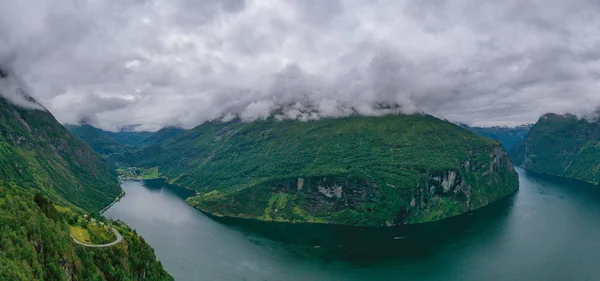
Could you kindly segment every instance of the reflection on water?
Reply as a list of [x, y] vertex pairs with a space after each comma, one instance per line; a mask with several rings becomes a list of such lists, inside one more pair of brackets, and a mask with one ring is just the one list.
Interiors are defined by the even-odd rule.
[[392, 258], [403, 259], [425, 258], [439, 248], [448, 243], [457, 243], [469, 237], [469, 233], [476, 229], [487, 230], [501, 226], [506, 219], [506, 215], [512, 208], [514, 197], [510, 196], [478, 212], [470, 213], [441, 222], [399, 227], [364, 228], [318, 224], [290, 224], [258, 221], [242, 219], [222, 218], [214, 217], [218, 221], [230, 225], [240, 231], [248, 231], [268, 238], [293, 244], [292, 249], [299, 245], [310, 245], [322, 250], [314, 252], [324, 258], [345, 261], [362, 264], [375, 263]]
[[231, 219], [214, 220], [187, 205], [183, 200], [194, 192], [168, 185], [162, 180], [147, 182], [130, 181], [122, 185], [128, 195], [106, 212], [107, 216], [124, 220], [137, 229], [153, 247], [168, 271], [178, 280], [491, 280], [600, 280], [600, 269], [596, 266], [600, 256], [600, 188], [580, 182], [532, 174], [519, 170], [521, 187], [516, 194], [475, 212], [438, 223], [404, 227], [371, 229], [313, 224], [284, 224]]

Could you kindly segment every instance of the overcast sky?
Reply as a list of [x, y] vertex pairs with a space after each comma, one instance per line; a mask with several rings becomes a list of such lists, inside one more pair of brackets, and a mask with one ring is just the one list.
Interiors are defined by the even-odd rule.
[[83, 118], [103, 128], [113, 130], [126, 124], [143, 124], [139, 129], [155, 130], [170, 125], [191, 128], [207, 120], [239, 116], [246, 121], [267, 116], [274, 110], [290, 118], [316, 118], [324, 116], [343, 116], [355, 112], [372, 115], [401, 110], [406, 113], [425, 112], [454, 121], [477, 125], [513, 125], [536, 121], [541, 114], [548, 112], [586, 114], [600, 105], [600, 2], [591, 0], [502, 1], [438, 0], [326, 0], [149, 0], [0, 0], [0, 67], [15, 74], [27, 85], [28, 91], [64, 123], [76, 123]]

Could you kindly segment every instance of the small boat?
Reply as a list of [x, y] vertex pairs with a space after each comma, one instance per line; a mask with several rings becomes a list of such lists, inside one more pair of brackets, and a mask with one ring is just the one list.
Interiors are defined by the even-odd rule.
[[404, 236], [400, 237], [394, 237], [394, 240], [397, 240], [409, 238], [411, 236]]

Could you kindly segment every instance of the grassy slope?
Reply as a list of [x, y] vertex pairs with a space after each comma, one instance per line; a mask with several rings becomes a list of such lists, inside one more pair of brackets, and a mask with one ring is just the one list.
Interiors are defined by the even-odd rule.
[[17, 107], [0, 98], [0, 178], [8, 183], [13, 183], [23, 187], [38, 190], [57, 202], [64, 205], [72, 205], [91, 211], [98, 211], [112, 202], [120, 193], [120, 188], [106, 161], [96, 154], [83, 142], [69, 133], [63, 126], [58, 123], [50, 113], [39, 110], [30, 110]]
[[[353, 117], [305, 122], [268, 120], [248, 123], [232, 122], [223, 124], [218, 122], [206, 123], [181, 135], [162, 146], [153, 146], [128, 157], [138, 164], [147, 167], [159, 166], [161, 173], [174, 182], [199, 191], [201, 195], [189, 201], [194, 205], [212, 213], [271, 220], [296, 221], [320, 221], [364, 225], [380, 225], [384, 222], [392, 220], [409, 205], [416, 187], [425, 185], [425, 178], [429, 173], [439, 171], [461, 171], [466, 160], [481, 164], [491, 162], [490, 154], [501, 145], [497, 142], [480, 137], [455, 125], [430, 116], [397, 115], [381, 117]], [[312, 208], [315, 198], [299, 192], [290, 192], [281, 185], [296, 186], [298, 178], [304, 178], [315, 190], [318, 184], [343, 185], [360, 192], [368, 193], [367, 199], [342, 209], [324, 202], [322, 208]], [[485, 205], [488, 199], [477, 200], [477, 189], [484, 185], [502, 186], [501, 195], [516, 188], [516, 177], [511, 166], [496, 174], [503, 180], [487, 178], [482, 171], [461, 174], [470, 186], [475, 186], [474, 205]], [[411, 218], [412, 222], [429, 221], [460, 213], [453, 200], [441, 198], [435, 215], [433, 211]]]
[[573, 115], [566, 115], [546, 114], [534, 126], [525, 140], [517, 145], [511, 153], [517, 164], [531, 171], [578, 179], [600, 185], [600, 124], [580, 119]]
[[80, 226], [69, 226], [70, 233], [71, 233], [74, 238], [81, 242], [91, 244], [92, 242], [89, 231]]

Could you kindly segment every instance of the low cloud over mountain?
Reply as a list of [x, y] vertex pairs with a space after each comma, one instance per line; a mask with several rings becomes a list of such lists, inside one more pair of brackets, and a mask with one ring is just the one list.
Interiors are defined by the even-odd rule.
[[305, 119], [353, 114], [376, 115], [400, 110], [407, 113], [426, 112], [455, 121], [478, 125], [507, 125], [533, 122], [544, 112], [589, 114], [600, 104], [600, 33], [600, 3], [589, 0], [509, 1], [441, 0], [357, 1], [170, 0], [138, 0], [110, 2], [90, 0], [0, 0], [0, 64], [21, 78], [33, 95], [63, 122], [73, 123], [83, 119], [109, 130], [128, 124], [142, 124], [141, 129], [156, 129], [169, 125], [192, 127], [206, 120], [239, 116], [247, 121], [274, 113], [281, 117]]

